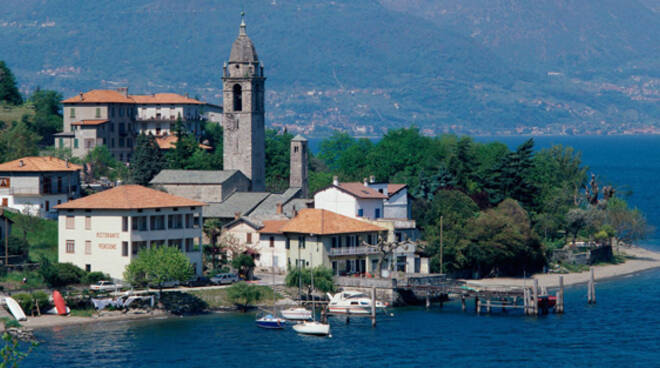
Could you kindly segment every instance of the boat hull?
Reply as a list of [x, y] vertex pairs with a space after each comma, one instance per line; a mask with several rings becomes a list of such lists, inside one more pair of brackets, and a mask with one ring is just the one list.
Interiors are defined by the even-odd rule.
[[16, 300], [10, 297], [5, 297], [5, 302], [8, 308], [11, 313], [15, 318], [18, 321], [22, 321], [27, 320], [27, 318], [24, 312]]
[[329, 335], [330, 331], [330, 325], [317, 322], [305, 322], [294, 325], [293, 328], [296, 332], [302, 334], [320, 336], [324, 336]]
[[291, 308], [293, 309], [289, 309], [281, 311], [280, 314], [285, 318], [289, 320], [308, 320], [312, 318], [312, 314], [309, 310], [302, 308]]
[[257, 319], [256, 323], [258, 327], [266, 329], [283, 329], [286, 322], [284, 319], [275, 318], [273, 319], [263, 319]]
[[334, 307], [330, 306], [329, 308], [328, 306], [328, 311], [332, 314], [366, 315], [370, 314], [370, 310], [366, 308], [358, 307]]

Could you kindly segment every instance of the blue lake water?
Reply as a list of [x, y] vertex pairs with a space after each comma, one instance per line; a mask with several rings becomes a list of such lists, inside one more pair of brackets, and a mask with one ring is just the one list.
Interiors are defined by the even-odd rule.
[[[215, 314], [189, 318], [97, 324], [37, 331], [37, 337], [44, 341], [23, 364], [27, 367], [308, 367], [429, 367], [442, 366], [471, 367], [534, 367], [549, 365], [559, 367], [588, 366], [611, 367], [660, 367], [660, 315], [656, 312], [660, 299], [659, 271], [650, 271], [622, 279], [599, 282], [597, 286], [598, 305], [586, 304], [586, 290], [582, 285], [566, 289], [566, 314], [537, 317], [524, 317], [517, 313], [475, 316], [474, 311], [460, 312], [460, 303], [447, 303], [443, 309], [402, 308], [394, 310], [395, 316], [380, 318], [377, 328], [371, 328], [366, 320], [352, 320], [348, 326], [340, 319], [331, 319], [333, 337], [329, 339], [299, 336], [289, 329], [282, 331], [265, 331], [255, 327], [253, 314]], [[643, 210], [656, 228], [660, 223], [660, 199], [655, 191], [660, 175], [660, 137], [541, 137], [536, 140], [539, 149], [557, 143], [573, 146], [583, 151], [584, 162], [595, 172], [613, 183], [622, 191], [626, 185], [633, 193], [629, 201]], [[514, 147], [523, 142], [525, 137], [497, 138]], [[659, 249], [659, 242], [655, 234], [644, 246]], [[476, 138], [483, 142], [492, 138]]]

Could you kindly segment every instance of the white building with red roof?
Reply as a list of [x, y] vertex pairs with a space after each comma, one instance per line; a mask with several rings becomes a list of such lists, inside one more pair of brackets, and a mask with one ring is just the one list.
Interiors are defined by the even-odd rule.
[[58, 262], [69, 262], [88, 271], [99, 271], [107, 273], [113, 278], [122, 280], [125, 268], [138, 254], [140, 249], [163, 245], [176, 246], [188, 257], [198, 276], [202, 274], [202, 208], [205, 203], [188, 199], [138, 185], [124, 185], [56, 206], [58, 213]]
[[83, 167], [55, 157], [45, 156], [35, 156], [31, 157], [25, 157], [0, 164], [0, 203], [2, 207], [9, 207], [29, 215], [54, 218], [57, 214], [53, 207], [73, 199], [80, 197], [80, 173]]

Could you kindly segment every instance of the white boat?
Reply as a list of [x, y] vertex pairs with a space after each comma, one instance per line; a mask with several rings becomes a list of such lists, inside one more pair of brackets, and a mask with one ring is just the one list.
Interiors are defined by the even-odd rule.
[[330, 334], [330, 326], [331, 325], [315, 321], [303, 321], [293, 326], [293, 329], [297, 332], [301, 334], [325, 336]]
[[[328, 309], [331, 314], [342, 314], [363, 315], [367, 315], [371, 313], [371, 299], [365, 294], [361, 292], [347, 290], [333, 295], [328, 293], [329, 300]], [[377, 300], [376, 305], [376, 309], [382, 309], [386, 307], [385, 304]]]
[[305, 308], [301, 307], [291, 307], [280, 312], [281, 316], [289, 320], [308, 320], [312, 319], [312, 312]]
[[7, 307], [16, 320], [21, 321], [27, 320], [27, 318], [24, 312], [16, 300], [10, 297], [5, 297], [5, 302], [7, 306]]

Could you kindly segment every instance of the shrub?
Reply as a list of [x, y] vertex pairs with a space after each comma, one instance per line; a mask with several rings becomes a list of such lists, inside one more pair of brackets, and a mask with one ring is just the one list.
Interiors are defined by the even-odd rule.
[[15, 299], [26, 314], [30, 314], [34, 306], [34, 301], [32, 295], [31, 295], [27, 293], [18, 293], [11, 296]]
[[80, 283], [85, 275], [85, 271], [70, 263], [51, 263], [46, 259], [42, 257], [40, 272], [48, 286], [53, 287], [60, 287]]
[[243, 312], [247, 311], [249, 305], [254, 302], [258, 302], [262, 298], [263, 294], [261, 289], [256, 285], [251, 285], [244, 282], [239, 282], [227, 288], [227, 296], [230, 301], [238, 306]]
[[107, 274], [106, 274], [102, 272], [96, 271], [94, 272], [90, 272], [85, 275], [82, 279], [82, 283], [85, 284], [94, 284], [102, 280], [109, 280], [112, 278]]
[[39, 312], [44, 313], [49, 309], [51, 308], [51, 303], [49, 299], [49, 294], [45, 292], [41, 291], [36, 291], [31, 294], [34, 301], [35, 299], [39, 307]]

